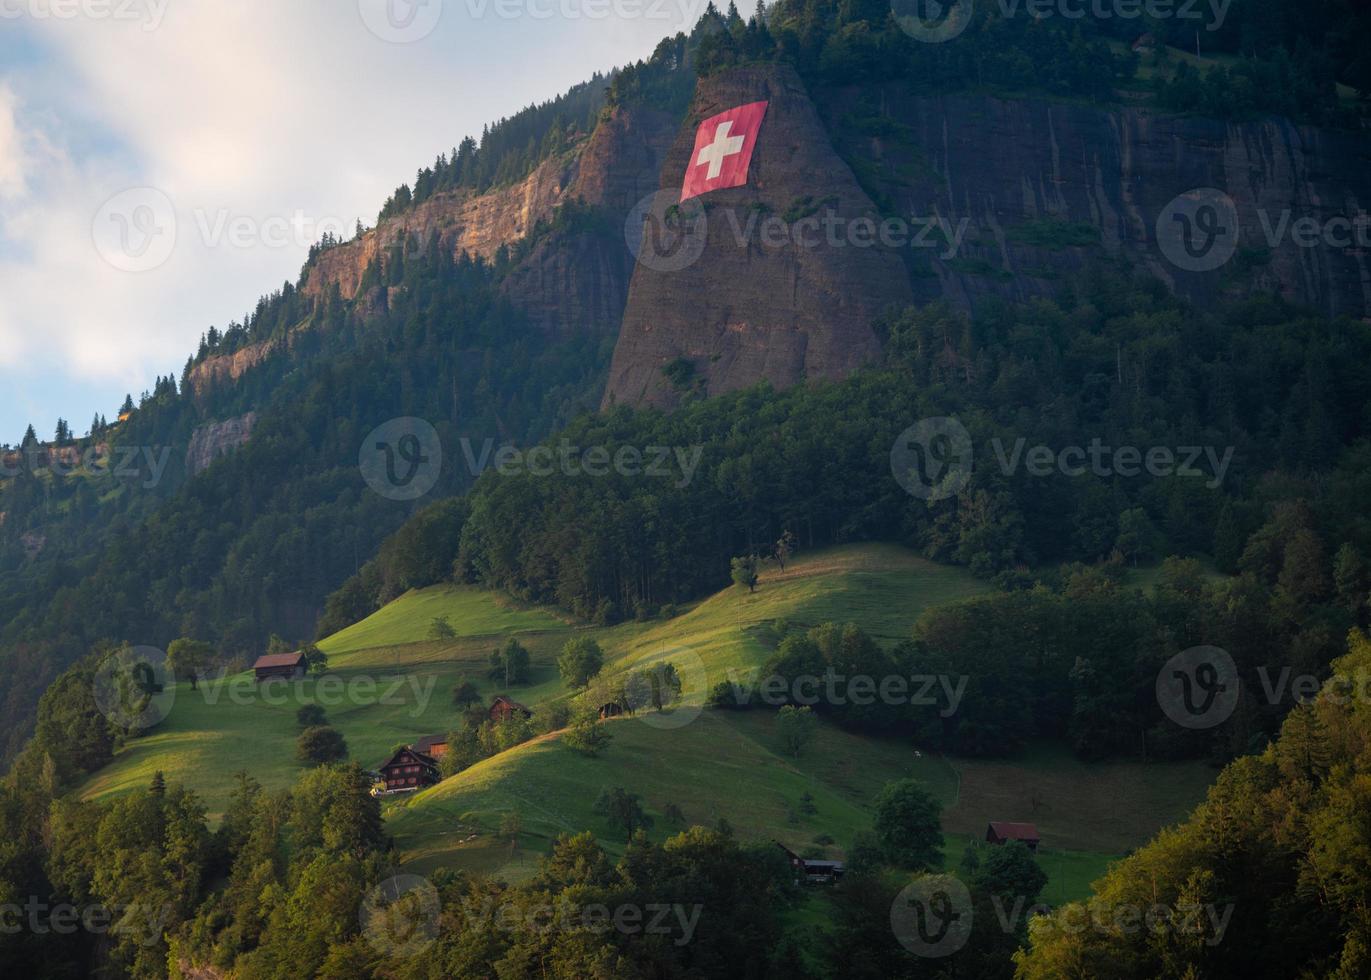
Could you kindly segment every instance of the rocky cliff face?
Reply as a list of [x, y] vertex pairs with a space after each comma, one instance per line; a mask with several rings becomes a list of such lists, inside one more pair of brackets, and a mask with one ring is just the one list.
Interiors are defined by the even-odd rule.
[[186, 456], [186, 470], [188, 475], [193, 476], [205, 470], [218, 458], [239, 448], [250, 438], [257, 419], [257, 412], [249, 412], [242, 416], [220, 422], [210, 422], [196, 428], [188, 445]]
[[[967, 309], [988, 297], [1021, 298], [1055, 294], [1062, 278], [1101, 253], [1124, 256], [1199, 304], [1254, 290], [1275, 291], [1326, 314], [1371, 315], [1370, 241], [1342, 247], [1339, 219], [1366, 221], [1364, 209], [1371, 200], [1371, 140], [1363, 134], [1322, 130], [1273, 119], [1239, 123], [1171, 116], [1144, 109], [1113, 109], [967, 96], [924, 96], [909, 88], [892, 86], [872, 92], [853, 89], [822, 93], [822, 111], [838, 145], [863, 160], [863, 176], [890, 214], [917, 222], [935, 217], [964, 236], [953, 253], [936, 241], [907, 249], [916, 296], [922, 301], [944, 297]], [[1237, 241], [1218, 240], [1212, 257], [1232, 256], [1211, 270], [1197, 271], [1190, 260], [1173, 261], [1158, 243], [1158, 225], [1175, 225], [1172, 204], [1181, 194], [1197, 205], [1221, 199], [1226, 194], [1235, 210]], [[1295, 223], [1310, 218], [1334, 235], [1307, 245]], [[1198, 258], [1208, 240], [1198, 226], [1193, 237]], [[1220, 225], [1230, 224], [1220, 207]]]
[[422, 242], [436, 235], [445, 248], [491, 259], [502, 244], [512, 244], [525, 236], [539, 220], [548, 219], [575, 177], [577, 153], [546, 161], [522, 182], [479, 195], [458, 191], [436, 195], [409, 211], [385, 220], [356, 240], [328, 250], [317, 258], [305, 281], [303, 293], [313, 296], [322, 295], [331, 284], [337, 284], [344, 299], [354, 298], [367, 267], [388, 247], [412, 235]]
[[275, 352], [280, 345], [273, 340], [245, 347], [234, 353], [207, 358], [191, 367], [188, 379], [190, 385], [197, 396], [202, 395], [214, 385], [236, 381], [252, 368], [263, 362]]
[[656, 191], [664, 156], [676, 135], [679, 121], [665, 113], [639, 107], [630, 111], [616, 110], [601, 123], [574, 163], [575, 177], [564, 196], [591, 209], [582, 220], [541, 238], [528, 255], [512, 270], [503, 287], [504, 294], [539, 327], [551, 336], [587, 335], [618, 336], [634, 265], [624, 234], [625, 219], [640, 200]]
[[[639, 261], [604, 402], [670, 406], [691, 389], [714, 394], [766, 379], [777, 385], [846, 374], [877, 353], [869, 321], [890, 304], [944, 300], [969, 310], [991, 297], [1019, 300], [1058, 293], [1063, 280], [1102, 256], [1123, 257], [1201, 305], [1256, 290], [1274, 291], [1326, 315], [1371, 316], [1371, 139], [1366, 134], [1320, 130], [1275, 119], [1238, 123], [1170, 116], [1143, 109], [1108, 109], [976, 96], [923, 96], [907, 85], [820, 91], [813, 102], [789, 70], [749, 67], [702, 80], [691, 116], [666, 160], [661, 187], [671, 193], [681, 184], [698, 119], [745, 102], [772, 99], [747, 187], [706, 195], [707, 242], [698, 260], [679, 271]], [[797, 241], [816, 218], [824, 223], [823, 242], [810, 248]], [[761, 243], [768, 218], [782, 217], [774, 248]], [[738, 227], [763, 214], [749, 240], [739, 243]], [[874, 237], [860, 220], [870, 215], [882, 221]]]
[[[637, 109], [610, 113], [593, 134], [562, 157], [545, 162], [521, 183], [476, 196], [464, 191], [440, 195], [399, 216], [387, 220], [355, 241], [333, 248], [319, 257], [307, 276], [304, 293], [318, 297], [335, 282], [344, 298], [354, 299], [369, 263], [394, 243], [412, 235], [422, 242], [435, 235], [445, 248], [491, 260], [502, 246], [512, 246], [534, 232], [540, 222], [551, 222], [559, 205], [574, 200], [597, 212], [594, 226], [554, 230], [542, 237], [512, 271], [503, 289], [511, 301], [551, 336], [585, 333], [618, 334], [633, 264], [622, 235], [622, 222], [639, 198], [655, 190], [663, 154], [675, 135], [677, 120], [652, 109]], [[374, 310], [386, 297], [365, 304]]]
[[879, 219], [877, 209], [833, 147], [803, 83], [788, 66], [764, 66], [733, 70], [701, 80], [690, 115], [666, 158], [660, 185], [666, 201], [677, 197], [691, 157], [698, 121], [737, 105], [765, 100], [771, 103], [752, 160], [749, 185], [713, 192], [704, 197], [702, 217], [688, 204], [682, 211], [701, 244], [692, 262], [690, 252], [659, 253], [650, 231], [635, 271], [605, 398], [606, 407], [621, 403], [670, 407], [691, 389], [713, 396], [766, 380], [781, 388], [806, 379], [839, 378], [869, 362], [880, 350], [871, 322], [884, 310], [909, 303], [913, 299], [900, 258], [884, 247], [849, 247], [849, 243], [780, 231], [806, 218], [831, 215], [847, 225]]

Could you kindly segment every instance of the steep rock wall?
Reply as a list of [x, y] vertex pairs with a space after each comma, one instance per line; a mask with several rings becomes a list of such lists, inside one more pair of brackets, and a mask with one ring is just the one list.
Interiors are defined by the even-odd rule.
[[577, 160], [576, 178], [565, 195], [593, 209], [587, 221], [542, 237], [516, 266], [503, 284], [503, 293], [545, 333], [558, 337], [585, 335], [616, 337], [619, 333], [634, 265], [624, 234], [625, 220], [640, 200], [656, 191], [664, 156], [676, 136], [679, 120], [657, 110], [639, 108], [612, 111], [601, 123]]
[[235, 382], [247, 372], [270, 357], [280, 345], [274, 340], [247, 346], [233, 353], [210, 357], [192, 366], [187, 379], [196, 396], [202, 396], [214, 385]]
[[410, 235], [423, 242], [436, 235], [444, 248], [492, 260], [501, 246], [512, 246], [536, 231], [540, 222], [551, 222], [559, 205], [575, 200], [599, 212], [597, 228], [545, 233], [516, 265], [504, 286], [505, 295], [549, 335], [618, 334], [632, 270], [632, 259], [623, 240], [622, 223], [637, 200], [655, 190], [663, 156], [675, 135], [678, 121], [655, 109], [637, 108], [609, 112], [591, 135], [562, 157], [544, 162], [525, 181], [475, 196], [465, 191], [437, 195], [405, 214], [386, 220], [356, 241], [331, 249], [319, 256], [306, 278], [305, 294], [318, 297], [335, 282], [344, 298], [354, 299], [368, 265], [385, 250]]
[[[838, 144], [862, 159], [863, 178], [893, 215], [920, 220], [935, 216], [954, 228], [966, 223], [964, 243], [951, 258], [943, 248], [909, 249], [915, 292], [921, 302], [944, 297], [967, 309], [992, 296], [1019, 299], [1056, 293], [1062, 277], [1078, 270], [1099, 252], [1121, 256], [1167, 282], [1177, 293], [1201, 304], [1257, 290], [1274, 291], [1327, 315], [1371, 316], [1371, 250], [1363, 246], [1301, 245], [1288, 223], [1311, 217], [1320, 227], [1332, 220], [1362, 216], [1371, 200], [1371, 137], [1361, 133], [1324, 130], [1272, 118], [1241, 123], [1173, 116], [1138, 108], [1110, 109], [978, 96], [925, 96], [908, 87], [892, 86], [874, 92], [851, 89], [823, 93], [822, 112]], [[1177, 196], [1208, 188], [1226, 193], [1237, 210], [1238, 232], [1234, 256], [1215, 270], [1197, 271], [1177, 266], [1160, 249], [1156, 228]], [[1072, 245], [1072, 223], [1097, 228], [1097, 244]], [[1284, 228], [1273, 245], [1268, 235]]]
[[574, 153], [544, 162], [522, 182], [478, 195], [463, 190], [436, 195], [402, 214], [383, 221], [356, 240], [330, 249], [317, 257], [306, 278], [302, 291], [309, 296], [321, 296], [331, 284], [337, 284], [344, 299], [354, 298], [368, 266], [382, 251], [412, 235], [422, 242], [435, 235], [445, 247], [490, 260], [502, 244], [512, 244], [527, 234], [539, 220], [547, 220], [576, 176], [578, 155]]
[[257, 422], [257, 412], [250, 412], [241, 416], [223, 421], [206, 423], [196, 428], [188, 445], [186, 456], [186, 472], [193, 476], [205, 470], [218, 458], [235, 450], [248, 441]]
[[[809, 209], [821, 198], [823, 211], [847, 223], [878, 218], [876, 207], [834, 149], [802, 81], [790, 67], [777, 65], [735, 69], [701, 79], [688, 120], [667, 155], [660, 185], [664, 194], [677, 195], [692, 154], [698, 121], [741, 104], [764, 100], [771, 103], [754, 153], [747, 186], [712, 192], [702, 198], [706, 228], [699, 257], [684, 267], [639, 258], [603, 403], [671, 407], [690, 389], [712, 396], [766, 380], [781, 388], [808, 379], [840, 378], [866, 364], [880, 352], [872, 321], [884, 310], [910, 303], [912, 296], [900, 258], [883, 247], [850, 247], [792, 237], [768, 240], [762, 224], [766, 219]], [[672, 380], [662, 369], [685, 366]]]

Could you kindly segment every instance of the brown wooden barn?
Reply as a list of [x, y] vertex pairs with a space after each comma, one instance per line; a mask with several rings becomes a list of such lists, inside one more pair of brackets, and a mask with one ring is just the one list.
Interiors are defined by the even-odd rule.
[[985, 837], [986, 842], [993, 844], [1002, 844], [1012, 841], [1022, 841], [1030, 851], [1036, 852], [1041, 840], [1040, 835], [1035, 825], [1031, 823], [992, 821], [988, 825]]
[[440, 759], [448, 752], [448, 735], [428, 735], [414, 742], [410, 747], [420, 754], [426, 755], [436, 760]]
[[503, 722], [513, 717], [517, 714], [529, 719], [533, 713], [528, 707], [503, 696], [495, 696], [489, 711], [490, 720], [497, 723]]
[[260, 657], [253, 666], [257, 682], [275, 678], [293, 679], [302, 678], [306, 675], [308, 665], [304, 653], [298, 651], [293, 653], [271, 654]]
[[441, 775], [437, 761], [431, 756], [407, 747], [399, 750], [385, 763], [378, 769], [388, 792], [415, 791], [435, 784], [441, 781]]
[[844, 862], [810, 859], [804, 858], [778, 842], [772, 842], [784, 852], [796, 876], [797, 882], [821, 884], [833, 882], [841, 879], [845, 873], [845, 866]]

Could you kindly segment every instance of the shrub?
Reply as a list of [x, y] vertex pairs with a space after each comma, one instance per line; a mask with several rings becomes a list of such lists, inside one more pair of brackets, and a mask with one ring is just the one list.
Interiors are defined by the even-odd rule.
[[297, 711], [296, 718], [297, 722], [301, 728], [309, 728], [327, 725], [327, 719], [323, 708], [316, 704], [306, 704]]
[[343, 761], [348, 757], [347, 745], [341, 733], [329, 726], [320, 725], [308, 728], [297, 738], [297, 756], [301, 762], [307, 765], [321, 765]]

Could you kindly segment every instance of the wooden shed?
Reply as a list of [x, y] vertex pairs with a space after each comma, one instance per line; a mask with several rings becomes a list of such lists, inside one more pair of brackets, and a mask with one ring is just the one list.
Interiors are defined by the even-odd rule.
[[253, 666], [257, 682], [275, 678], [291, 679], [302, 678], [306, 675], [308, 665], [304, 653], [298, 651], [293, 653], [269, 654], [259, 658]]
[[1030, 851], [1036, 852], [1041, 841], [1040, 834], [1033, 823], [992, 821], [988, 825], [985, 837], [986, 843], [997, 844], [1003, 844], [1012, 841], [1019, 841], [1025, 844]]

